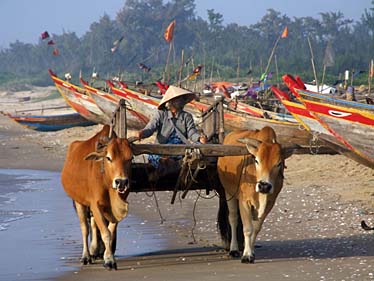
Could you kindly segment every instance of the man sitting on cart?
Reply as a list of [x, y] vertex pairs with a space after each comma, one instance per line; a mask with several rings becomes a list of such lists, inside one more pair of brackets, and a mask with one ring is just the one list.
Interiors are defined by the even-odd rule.
[[[193, 118], [191, 114], [183, 110], [184, 106], [195, 98], [195, 94], [187, 90], [173, 86], [169, 86], [162, 99], [154, 116], [143, 129], [138, 132], [139, 139], [147, 138], [153, 135], [153, 133], [157, 131], [156, 142], [160, 144], [175, 144], [206, 143], [208, 138], [204, 135], [199, 133], [195, 125]], [[183, 156], [169, 157], [164, 157], [160, 155], [149, 155], [148, 161], [156, 170], [159, 177], [176, 171], [181, 166], [177, 163]]]

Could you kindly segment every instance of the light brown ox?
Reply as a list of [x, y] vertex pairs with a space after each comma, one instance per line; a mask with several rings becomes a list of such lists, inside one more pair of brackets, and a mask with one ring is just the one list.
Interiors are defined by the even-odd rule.
[[93, 256], [97, 250], [97, 244], [96, 235], [93, 235], [90, 251], [88, 247], [88, 236], [89, 232], [88, 221], [89, 208], [93, 215], [92, 223], [95, 231], [95, 222], [99, 230], [105, 246], [104, 259], [104, 266], [109, 269], [113, 268], [116, 269], [116, 263], [114, 257], [116, 231], [118, 222], [125, 218], [128, 212], [128, 204], [126, 200], [129, 193], [130, 172], [132, 156], [132, 152], [127, 139], [117, 138], [114, 133], [111, 139], [108, 139], [109, 131], [109, 126], [104, 126], [102, 130], [91, 138], [85, 141], [74, 141], [69, 146], [61, 177], [63, 186], [66, 193], [72, 198], [75, 203], [78, 217], [79, 217], [83, 242], [82, 262], [86, 264], [91, 262], [91, 257], [90, 252]]
[[[239, 250], [237, 237], [238, 215], [238, 205], [243, 226], [244, 242], [244, 249], [241, 260], [244, 263], [254, 263], [255, 259], [255, 242], [258, 234], [266, 217], [271, 210], [279, 193], [282, 189], [283, 183], [284, 160], [290, 156], [296, 147], [293, 145], [288, 148], [281, 148], [281, 145], [276, 142], [276, 135], [273, 129], [269, 127], [265, 127], [261, 130], [251, 131], [235, 131], [228, 134], [224, 140], [224, 144], [229, 144], [236, 145], [245, 143], [250, 154], [249, 156], [232, 156], [220, 157], [217, 165], [218, 173], [221, 183], [225, 190], [226, 200], [224, 203], [228, 205], [228, 218], [231, 229], [231, 239], [229, 255], [233, 257], [239, 257]], [[229, 238], [224, 229], [220, 229], [222, 239], [227, 243]], [[219, 211], [220, 216], [227, 215]]]

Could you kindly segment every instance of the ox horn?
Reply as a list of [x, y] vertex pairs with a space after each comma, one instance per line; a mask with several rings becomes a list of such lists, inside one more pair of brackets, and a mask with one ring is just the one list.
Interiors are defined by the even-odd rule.
[[253, 146], [254, 147], [258, 147], [261, 143], [262, 142], [256, 139], [248, 138], [240, 138], [236, 140], [238, 141], [238, 142]]
[[250, 154], [254, 155], [258, 147], [261, 143], [262, 142], [256, 139], [248, 138], [241, 138], [237, 140], [238, 142], [243, 143], [245, 144], [247, 149]]

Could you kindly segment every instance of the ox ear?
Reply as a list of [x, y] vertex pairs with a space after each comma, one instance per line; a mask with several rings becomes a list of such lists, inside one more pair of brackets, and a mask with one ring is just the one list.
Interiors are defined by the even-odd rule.
[[258, 139], [246, 138], [241, 138], [237, 140], [238, 142], [246, 144], [247, 149], [250, 154], [255, 155], [255, 154], [257, 151], [258, 146], [261, 144], [261, 141], [257, 140]]
[[107, 147], [110, 140], [106, 135], [105, 137], [101, 137], [96, 143], [95, 151], [100, 152], [105, 151], [103, 150]]
[[95, 152], [97, 151], [90, 153], [89, 154], [85, 156], [84, 160], [90, 160], [99, 161], [103, 160], [103, 158], [105, 155], [105, 153], [99, 152]]
[[300, 146], [296, 144], [292, 143], [285, 143], [287, 144], [283, 144], [281, 150], [282, 154], [282, 158], [285, 159], [289, 158], [296, 150], [300, 148]]

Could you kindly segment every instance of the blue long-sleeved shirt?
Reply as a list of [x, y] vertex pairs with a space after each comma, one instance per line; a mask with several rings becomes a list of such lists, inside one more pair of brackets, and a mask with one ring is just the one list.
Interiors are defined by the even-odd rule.
[[197, 142], [199, 140], [200, 136], [195, 126], [193, 118], [191, 114], [187, 112], [183, 111], [178, 112], [175, 118], [170, 111], [158, 110], [151, 120], [148, 123], [143, 130], [143, 138], [150, 137], [156, 130], [157, 132], [156, 139], [158, 143], [162, 144], [166, 143], [174, 129], [172, 122], [174, 122], [175, 125], [185, 137], [193, 142]]

